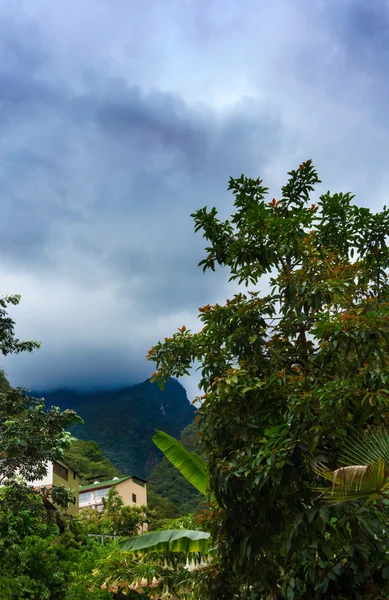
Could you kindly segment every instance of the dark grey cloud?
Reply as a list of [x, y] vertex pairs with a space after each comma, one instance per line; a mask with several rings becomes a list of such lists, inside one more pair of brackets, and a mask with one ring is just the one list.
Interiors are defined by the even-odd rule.
[[20, 0], [0, 7], [0, 132], [1, 264], [2, 292], [21, 292], [23, 304], [13, 311], [20, 336], [42, 339], [42, 349], [33, 355], [12, 357], [3, 362], [13, 382], [36, 388], [70, 385], [97, 387], [134, 382], [147, 376], [151, 368], [143, 359], [150, 345], [184, 323], [196, 327], [196, 308], [205, 303], [224, 300], [229, 294], [225, 272], [203, 275], [196, 265], [202, 257], [203, 240], [194, 234], [190, 214], [203, 205], [217, 205], [225, 216], [233, 203], [226, 191], [229, 175], [262, 175], [275, 191], [284, 181], [287, 170], [312, 155], [328, 187], [353, 190], [380, 205], [387, 180], [387, 106], [372, 94], [376, 85], [387, 94], [387, 8], [383, 2], [320, 2], [276, 0], [268, 5], [252, 0], [167, 0], [139, 5], [122, 0], [107, 3], [103, 0], [83, 1]]
[[[232, 169], [238, 148], [242, 169], [250, 158], [255, 136], [267, 135], [270, 129], [276, 134], [277, 122], [263, 114], [261, 121], [255, 107], [242, 102], [227, 118], [221, 120], [209, 110], [192, 108], [176, 95], [159, 92], [142, 93], [136, 86], [128, 86], [122, 81], [106, 79], [103, 90], [98, 87], [73, 97], [68, 90], [59, 88], [48, 99], [44, 85], [40, 97], [34, 86], [34, 106], [40, 110], [34, 114], [34, 135], [30, 137], [31, 117], [27, 86], [25, 90], [25, 112], [18, 111], [17, 138], [9, 127], [0, 133], [0, 139], [7, 148], [0, 186], [6, 204], [5, 221], [7, 236], [3, 240], [3, 253], [14, 259], [28, 260], [24, 250], [25, 245], [31, 244], [33, 261], [37, 260], [37, 245], [42, 254], [49, 245], [51, 230], [63, 223], [90, 228], [92, 224], [104, 226], [107, 214], [112, 218], [111, 227], [121, 226], [125, 217], [128, 234], [141, 216], [144, 220], [143, 227], [153, 229], [153, 221], [159, 220], [158, 229], [163, 230], [169, 223], [176, 228], [174, 221], [195, 208], [199, 199], [192, 206], [187, 202], [193, 197], [194, 185], [201, 192], [201, 178], [208, 188]], [[75, 240], [87, 249], [87, 238], [81, 230], [81, 239]], [[110, 241], [103, 238], [99, 240], [102, 249]], [[96, 230], [92, 232], [92, 246], [97, 234]], [[8, 81], [7, 89], [11, 90], [13, 82]], [[26, 241], [20, 246], [21, 235]]]

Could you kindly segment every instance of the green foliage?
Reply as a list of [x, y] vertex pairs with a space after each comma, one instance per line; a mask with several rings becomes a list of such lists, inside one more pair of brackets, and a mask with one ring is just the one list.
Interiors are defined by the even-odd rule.
[[94, 573], [96, 584], [118, 595], [118, 597], [137, 599], [141, 594], [143, 598], [168, 598], [172, 600], [195, 600], [202, 598], [199, 587], [209, 568], [207, 563], [203, 556], [197, 554], [189, 556], [181, 553], [157, 553], [148, 554], [147, 557], [115, 551], [106, 560], [102, 561]]
[[159, 449], [163, 452], [165, 456], [172, 464], [185, 478], [193, 486], [204, 495], [206, 495], [208, 480], [205, 463], [199, 455], [193, 452], [190, 452], [178, 441], [164, 432], [158, 431], [153, 437], [153, 441]]
[[[194, 488], [176, 468], [164, 457], [154, 468], [148, 479], [148, 505], [152, 508], [156, 509], [160, 518], [171, 518], [180, 515], [185, 515], [198, 512], [204, 502], [203, 495]], [[184, 447], [191, 452], [196, 452], [196, 445], [198, 430], [196, 422], [191, 422], [181, 433], [180, 440]], [[170, 504], [162, 505], [162, 499]]]
[[102, 451], [97, 443], [91, 440], [81, 440], [77, 439], [72, 442], [70, 447], [64, 452], [64, 461], [74, 470], [75, 470], [86, 480], [99, 477], [104, 480], [109, 480], [114, 478], [123, 476], [121, 472], [107, 459], [103, 455]]
[[152, 438], [156, 429], [161, 429], [178, 439], [182, 429], [193, 420], [194, 409], [188, 401], [184, 388], [175, 380], [169, 381], [163, 392], [148, 381], [123, 389], [82, 395], [68, 390], [59, 390], [55, 392], [39, 392], [39, 396], [43, 396], [48, 404], [75, 410], [84, 419], [84, 426], [75, 425], [71, 430], [73, 435], [82, 440], [94, 440], [100, 447], [104, 456], [108, 459], [123, 473], [147, 478], [155, 464], [160, 461], [161, 455], [153, 443]]
[[209, 553], [210, 545], [210, 533], [196, 530], [165, 530], [163, 531], [158, 531], [131, 538], [121, 543], [121, 549], [125, 551], [138, 552], [145, 552], [149, 551], [156, 552], [177, 552], [190, 553], [199, 552], [203, 554]]
[[56, 407], [45, 409], [44, 401], [28, 397], [22, 390], [10, 388], [9, 390], [0, 394], [0, 482], [4, 482], [11, 478], [17, 473], [27, 481], [39, 480], [46, 472], [46, 461], [51, 460], [56, 460], [62, 457], [64, 449], [69, 446], [72, 438], [65, 429], [74, 423], [80, 420], [73, 411], [67, 410], [62, 412]]
[[[66, 528], [60, 536], [55, 513], [46, 509], [40, 496], [24, 485], [14, 483], [0, 489], [0, 597], [6, 600], [22, 599], [83, 600], [89, 597], [89, 591], [94, 585], [93, 571], [113, 553], [118, 550], [118, 542], [109, 536], [132, 535], [138, 533], [138, 527], [153, 516], [140, 507], [126, 507], [115, 490], [111, 491], [106, 501], [105, 512], [91, 511], [90, 516], [83, 511], [79, 517], [62, 516], [60, 524]], [[107, 591], [96, 585], [91, 600], [113, 597]]]
[[[136, 597], [142, 588], [147, 593], [146, 598], [157, 597], [169, 586], [169, 591], [177, 590], [179, 598], [193, 598], [197, 596], [184, 595], [181, 585], [188, 580], [189, 573], [187, 569], [189, 565], [187, 555], [181, 552], [176, 556], [177, 552], [191, 546], [194, 551], [206, 547], [209, 535], [198, 532], [188, 532], [183, 530], [189, 525], [195, 527], [195, 520], [192, 516], [174, 520], [166, 523], [180, 530], [170, 541], [161, 545], [161, 535], [157, 536], [159, 542], [152, 550], [149, 543], [156, 539], [145, 535], [129, 538], [138, 541], [134, 543], [140, 549], [129, 550], [125, 553], [119, 551], [118, 541], [108, 538], [114, 535], [134, 535], [144, 522], [150, 522], [150, 511], [144, 507], [125, 507], [117, 492], [113, 488], [104, 502], [104, 512], [92, 511], [82, 511], [79, 518], [70, 518], [66, 530], [59, 539], [60, 544], [72, 552], [73, 575], [72, 582], [68, 584], [66, 600], [80, 600], [86, 597], [81, 594], [93, 588], [93, 594], [98, 598], [117, 594], [124, 597]], [[196, 569], [203, 568], [205, 557], [196, 554], [191, 557], [191, 565], [196, 560]], [[147, 558], [142, 556], [144, 552], [143, 545], [139, 540], [149, 540]], [[165, 551], [168, 547], [170, 552], [156, 553], [155, 549], [163, 547]], [[190, 578], [190, 588], [194, 588], [194, 579]], [[131, 550], [132, 556], [127, 555]]]
[[5, 600], [17, 598], [38, 600], [48, 598], [55, 598], [59, 600], [64, 599], [68, 576], [65, 563], [61, 564], [57, 549], [53, 542], [59, 532], [53, 515], [47, 512], [43, 504], [42, 498], [33, 492], [26, 486], [16, 484], [0, 488], [0, 597]]
[[7, 379], [3, 370], [1, 368], [0, 370], [0, 393], [5, 393], [9, 391], [11, 387]]
[[351, 439], [345, 440], [340, 459], [340, 462], [346, 465], [354, 464], [365, 465], [369, 465], [373, 461], [383, 460], [386, 469], [389, 469], [389, 432], [381, 428], [377, 428], [366, 431]]
[[[56, 487], [38, 494], [27, 484], [47, 474], [46, 461], [60, 459], [72, 440], [65, 428], [80, 420], [73, 411], [54, 408], [45, 409], [44, 401], [28, 397], [21, 389], [12, 389], [1, 370], [0, 375], [0, 481], [2, 485], [0, 492], [0, 597], [6, 600], [22, 599], [39, 600], [46, 599], [65, 600], [66, 591], [71, 573], [68, 562], [60, 546], [54, 543], [59, 533], [56, 514], [48, 500], [60, 501], [66, 505], [70, 497], [64, 490]], [[6, 305], [19, 303], [19, 296], [0, 299], [0, 351], [3, 355], [31, 350], [40, 346], [37, 342], [22, 342], [14, 337], [14, 322], [7, 316]]]
[[165, 519], [159, 519], [157, 523], [158, 525], [158, 530], [166, 530], [199, 529], [197, 521], [197, 516], [193, 514], [187, 514], [187, 515], [175, 518]]
[[145, 524], [152, 523], [156, 520], [156, 513], [147, 507], [133, 506], [125, 506], [121, 497], [115, 488], [111, 488], [106, 499], [103, 499], [104, 508], [103, 513], [92, 509], [84, 509], [80, 514], [79, 520], [83, 523], [88, 534], [94, 534], [118, 536], [130, 536], [138, 534]]
[[192, 452], [199, 452], [198, 445], [198, 435], [199, 435], [197, 422], [196, 417], [192, 422], [187, 425], [182, 431], [180, 436], [180, 440], [186, 449]]
[[[65, 600], [112, 600], [113, 596], [106, 591], [95, 584], [93, 573], [101, 562], [108, 559], [117, 548], [116, 544], [106, 540], [104, 546], [90, 538], [76, 549], [68, 548], [60, 542], [64, 549], [65, 554], [70, 575], [66, 590]], [[89, 590], [93, 589], [93, 593]]]
[[[186, 569], [188, 566], [188, 557], [196, 554], [201, 556], [199, 563], [203, 563], [204, 557], [206, 557], [205, 566], [209, 566], [211, 559], [210, 555], [211, 549], [211, 535], [207, 532], [188, 528], [197, 526], [195, 515], [189, 515], [176, 519], [171, 519], [158, 523], [162, 530], [132, 538], [121, 543], [120, 546], [123, 551], [132, 552], [140, 555], [161, 553], [164, 555], [174, 553], [182, 554], [187, 556]], [[153, 439], [154, 441], [189, 482], [206, 491], [207, 485], [207, 477], [204, 463], [202, 458], [190, 452], [181, 444], [162, 432], [157, 432]], [[182, 591], [180, 581], [177, 596], [192, 598], [195, 587], [192, 581], [187, 583]], [[153, 566], [153, 577], [151, 581], [157, 587], [165, 586], [166, 573], [157, 577]], [[143, 587], [147, 588], [150, 583], [150, 579], [143, 576]], [[121, 574], [121, 580], [123, 584], [128, 583], [128, 573], [125, 575]], [[134, 584], [133, 574], [130, 579]], [[161, 562], [162, 555], [158, 558]]]
[[61, 518], [61, 526], [66, 525], [64, 533], [60, 536], [55, 513], [45, 508], [42, 497], [32, 491], [29, 487], [15, 483], [0, 489], [0, 597], [5, 600], [46, 600], [84, 600], [89, 597], [93, 600], [107, 599], [112, 597], [107, 592], [98, 588], [94, 591], [93, 596], [87, 592], [93, 584], [92, 573], [102, 559], [106, 559], [117, 546], [108, 539], [103, 546], [93, 538], [88, 538], [88, 532], [83, 522], [71, 516]]
[[[221, 222], [215, 209], [203, 208], [194, 214], [196, 232], [201, 230], [207, 242], [206, 258], [200, 263], [204, 270], [223, 266], [244, 289], [224, 304], [200, 308], [201, 331], [195, 334], [183, 327], [150, 350], [149, 358], [158, 364], [154, 378], [160, 382], [189, 373], [193, 363], [200, 365], [203, 394], [199, 415], [202, 450], [207, 458], [211, 490], [219, 505], [213, 513], [211, 529], [218, 549], [218, 567], [210, 579], [209, 598], [225, 599], [297, 599], [387, 597], [389, 592], [387, 557], [389, 526], [387, 515], [376, 506], [345, 505], [324, 507], [318, 500], [317, 483], [312, 472], [313, 458], [335, 470], [343, 442], [369, 425], [387, 424], [389, 412], [386, 386], [389, 376], [389, 250], [387, 243], [389, 212], [385, 207], [379, 214], [352, 204], [352, 195], [324, 193], [314, 205], [309, 197], [319, 179], [310, 160], [291, 172], [278, 200], [266, 201], [267, 189], [257, 180], [244, 177], [230, 180], [229, 188], [235, 196], [235, 210], [230, 219]], [[270, 292], [264, 296], [257, 289], [264, 274], [270, 279]]]
[[18, 305], [20, 301], [20, 295], [12, 295], [10, 296], [4, 296], [0, 298], [0, 354], [5, 356], [13, 353], [30, 352], [40, 347], [40, 343], [35, 341], [27, 341], [23, 342], [16, 338], [14, 329], [15, 324], [11, 317], [8, 314], [8, 307]]
[[212, 567], [210, 549], [210, 534], [197, 529], [196, 519], [192, 514], [178, 519], [166, 520], [164, 530], [131, 538], [120, 544], [121, 552], [114, 552], [106, 560], [102, 561], [94, 573], [95, 579], [109, 590], [131, 595], [135, 591], [140, 594], [146, 594], [146, 598], [154, 598], [165, 597], [177, 599], [197, 600], [201, 596], [207, 576]]
[[147, 493], [148, 507], [153, 510], [157, 513], [160, 519], [169, 519], [174, 518], [179, 516], [179, 511], [175, 505], [165, 497], [158, 495], [148, 484]]
[[346, 441], [341, 461], [345, 465], [333, 471], [324, 465], [320, 464], [316, 465], [314, 469], [318, 475], [331, 482], [331, 488], [325, 488], [321, 490], [324, 498], [329, 502], [334, 504], [364, 499], [374, 503], [388, 497], [389, 491], [389, 433], [385, 430], [378, 429], [368, 431], [359, 437]]
[[332, 489], [325, 488], [321, 490], [324, 497], [328, 502], [336, 504], [357, 500], [366, 499], [372, 502], [378, 501], [380, 498], [388, 496], [389, 488], [389, 478], [385, 470], [385, 466], [383, 460], [379, 458], [376, 462], [371, 462], [369, 466], [357, 465], [342, 467], [333, 471], [329, 470], [324, 466], [316, 468], [317, 474], [332, 482]]

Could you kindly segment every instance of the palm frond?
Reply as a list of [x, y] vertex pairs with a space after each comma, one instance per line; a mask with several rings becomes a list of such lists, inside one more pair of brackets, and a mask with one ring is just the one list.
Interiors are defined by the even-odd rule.
[[380, 458], [384, 463], [386, 468], [389, 468], [389, 431], [380, 428], [365, 432], [361, 437], [355, 437], [345, 442], [345, 447], [342, 453], [340, 461], [343, 464], [351, 464], [368, 466], [372, 462], [377, 462]]
[[384, 460], [380, 458], [376, 462], [372, 461], [367, 465], [354, 465], [342, 467], [333, 471], [322, 465], [317, 465], [314, 469], [316, 473], [328, 481], [332, 482], [332, 487], [322, 488], [319, 489], [324, 499], [331, 504], [335, 504], [363, 499], [367, 499], [373, 501], [388, 494], [389, 488], [389, 478], [386, 473]]

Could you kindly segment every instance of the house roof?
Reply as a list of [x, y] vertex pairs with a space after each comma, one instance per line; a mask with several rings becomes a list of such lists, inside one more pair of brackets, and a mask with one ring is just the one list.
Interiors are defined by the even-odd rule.
[[91, 484], [87, 484], [83, 486], [80, 486], [79, 490], [80, 492], [92, 490], [90, 489], [96, 489], [105, 487], [109, 487], [113, 485], [115, 485], [131, 478], [133, 477], [130, 474], [129, 476], [103, 481], [97, 483]]

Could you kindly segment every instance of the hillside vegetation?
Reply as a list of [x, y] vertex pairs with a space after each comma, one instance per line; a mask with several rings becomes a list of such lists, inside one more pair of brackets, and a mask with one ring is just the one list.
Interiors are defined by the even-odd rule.
[[134, 386], [117, 390], [86, 394], [80, 394], [71, 390], [59, 390], [51, 392], [33, 392], [35, 397], [44, 397], [47, 406], [53, 405], [74, 410], [83, 418], [85, 424], [74, 426], [71, 431], [80, 440], [94, 440], [100, 447], [104, 456], [110, 460], [121, 472], [147, 478], [162, 456], [153, 443], [151, 439], [158, 428], [179, 439], [182, 430], [193, 421], [195, 409], [189, 402], [184, 388], [178, 381], [171, 379], [162, 392], [156, 384], [150, 384], [149, 380]]
[[104, 479], [109, 480], [116, 476], [119, 477], [123, 474], [112, 463], [112, 462], [105, 458], [101, 449], [97, 443], [91, 440], [81, 440], [77, 439], [72, 444], [70, 448], [65, 452], [64, 459], [67, 464], [74, 470], [75, 470], [86, 480], [93, 478]]

